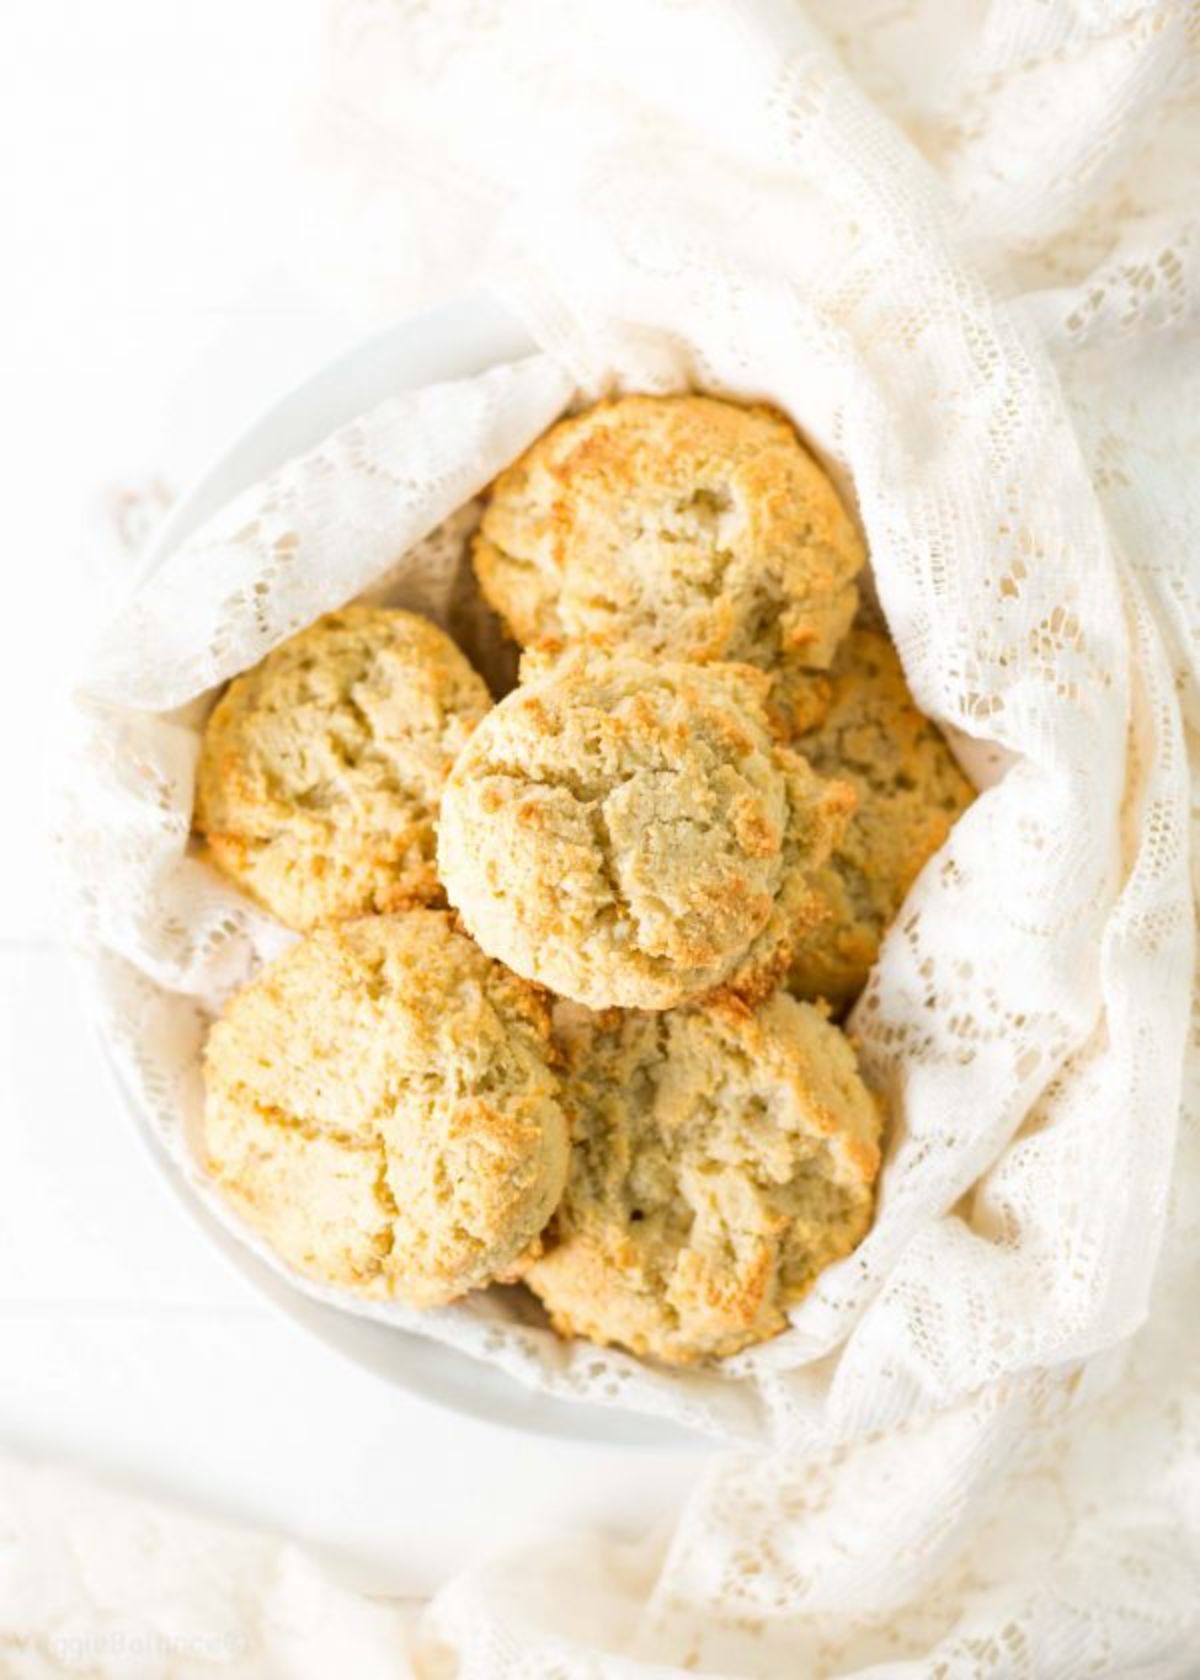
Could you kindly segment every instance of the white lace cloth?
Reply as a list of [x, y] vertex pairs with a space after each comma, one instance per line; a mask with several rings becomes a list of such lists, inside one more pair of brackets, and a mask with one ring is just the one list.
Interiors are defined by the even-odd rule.
[[340, 0], [334, 42], [340, 96], [368, 150], [420, 160], [424, 180], [495, 228], [494, 278], [546, 352], [486, 377], [394, 399], [243, 498], [175, 557], [108, 637], [79, 707], [84, 755], [63, 837], [109, 1042], [202, 1194], [193, 1145], [204, 1016], [281, 935], [184, 850], [204, 694], [316, 613], [368, 588], [447, 617], [462, 526], [422, 543], [575, 394], [694, 385], [782, 404], [853, 492], [870, 545], [875, 586], [921, 706], [965, 738], [964, 757], [989, 787], [918, 882], [853, 1020], [867, 1064], [891, 1102], [890, 1141], [873, 1232], [798, 1308], [791, 1332], [712, 1373], [662, 1376], [619, 1354], [560, 1345], [498, 1294], [420, 1321], [421, 1327], [554, 1392], [657, 1412], [763, 1451], [720, 1461], [693, 1497], [666, 1552], [625, 1559], [586, 1542], [455, 1582], [436, 1602], [425, 1631], [466, 1674], [784, 1673], [960, 1676], [1194, 1673], [1200, 1658], [1200, 1412], [1187, 1300], [1195, 1288], [1200, 1113], [1179, 1103], [1194, 969], [1188, 819], [1197, 712], [1198, 397], [1195, 11], [1132, 0], [858, 0], [611, 0], [597, 8], [547, 0]]

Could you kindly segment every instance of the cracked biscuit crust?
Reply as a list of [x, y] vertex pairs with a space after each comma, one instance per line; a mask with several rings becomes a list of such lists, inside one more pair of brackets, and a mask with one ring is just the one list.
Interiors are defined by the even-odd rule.
[[205, 1139], [211, 1173], [228, 1201], [286, 1261], [311, 1277], [370, 1296], [426, 1307], [447, 1302], [525, 1265], [561, 1193], [567, 1168], [567, 1126], [559, 1101], [546, 1003], [537, 991], [483, 955], [445, 912], [417, 910], [342, 923], [301, 940], [234, 997], [212, 1030], [205, 1051]]
[[702, 396], [632, 396], [607, 401], [558, 424], [495, 481], [473, 552], [482, 591], [522, 645], [595, 641], [688, 660], [745, 662], [780, 675], [781, 701], [791, 668], [826, 667], [853, 617], [857, 600], [854, 580], [866, 557], [857, 531], [832, 485], [780, 412]]
[[880, 1113], [859, 1074], [850, 1042], [814, 1008], [778, 992], [754, 1010], [730, 998], [657, 1015], [610, 1012], [602, 1017], [561, 1005], [555, 1021], [568, 1061], [563, 1093], [574, 1131], [568, 1186], [547, 1234], [545, 1252], [525, 1276], [558, 1330], [677, 1364], [724, 1357], [784, 1330], [788, 1311], [824, 1268], [852, 1251], [870, 1225], [879, 1154]]
[[775, 743], [762, 705], [769, 680], [748, 666], [687, 664], [576, 652], [538, 679], [509, 695], [484, 721], [454, 766], [442, 804], [438, 864], [449, 897], [482, 947], [517, 972], [589, 1007], [668, 1008], [722, 984], [747, 996], [765, 996], [786, 969], [794, 938], [814, 911], [806, 875], [823, 861], [844, 824], [854, 796], [846, 784], [820, 781], [801, 757]]
[[219, 865], [288, 926], [301, 931], [334, 919], [441, 900], [434, 862], [436, 813], [446, 775], [465, 740], [493, 703], [485, 685], [453, 643], [433, 624], [415, 614], [384, 608], [353, 606], [327, 616], [274, 650], [261, 664], [233, 681], [209, 718], [197, 774], [196, 826]]
[[854, 786], [858, 800], [847, 829], [824, 866], [813, 876], [814, 888], [827, 913], [798, 937], [788, 983], [798, 997], [824, 997], [838, 1008], [850, 1002], [864, 986], [886, 930], [898, 914], [911, 885], [976, 794], [934, 724], [915, 707], [897, 655], [887, 636], [856, 628], [844, 644], [831, 675], [829, 710], [818, 727], [795, 743], [819, 772], [843, 774]]

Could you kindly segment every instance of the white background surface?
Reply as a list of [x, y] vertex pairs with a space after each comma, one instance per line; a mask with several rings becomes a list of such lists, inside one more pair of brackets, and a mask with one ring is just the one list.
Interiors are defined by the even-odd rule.
[[130, 575], [118, 532], [158, 489], [179, 489], [261, 405], [385, 317], [423, 304], [418, 253], [369, 315], [338, 258], [335, 210], [310, 122], [319, 45], [317, 0], [210, 0], [204, 8], [111, 0], [102, 7], [25, 7], [8, 14], [0, 82], [0, 141], [9, 256], [0, 275], [8, 507], [0, 643], [0, 724], [5, 772], [0, 852], [0, 1447], [68, 1463], [209, 1512], [282, 1530], [349, 1564], [356, 1582], [418, 1593], [479, 1556], [590, 1523], [633, 1536], [666, 1512], [699, 1472], [694, 1453], [627, 1453], [539, 1441], [436, 1411], [343, 1364], [262, 1306], [173, 1209], [115, 1103], [74, 997], [62, 933], [56, 921], [42, 808], [55, 696], [78, 648]]

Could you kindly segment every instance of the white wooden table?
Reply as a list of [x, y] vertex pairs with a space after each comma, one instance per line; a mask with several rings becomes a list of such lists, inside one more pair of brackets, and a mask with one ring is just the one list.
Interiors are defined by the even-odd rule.
[[289, 101], [312, 48], [310, 0], [245, 7], [228, 0], [194, 10], [117, 0], [102, 8], [72, 8], [69, 30], [52, 7], [19, 8], [0, 75], [0, 122], [10, 158], [35, 149], [40, 162], [15, 205], [33, 260], [6, 266], [0, 306], [14, 333], [2, 359], [7, 410], [20, 419], [22, 453], [7, 477], [0, 650], [3, 816], [0, 832], [0, 1446], [73, 1465], [214, 1514], [281, 1530], [350, 1565], [360, 1585], [422, 1593], [474, 1558], [585, 1524], [636, 1536], [674, 1505], [699, 1470], [694, 1453], [601, 1450], [524, 1437], [432, 1409], [343, 1363], [264, 1307], [176, 1212], [117, 1107], [75, 997], [55, 913], [41, 797], [49, 729], [47, 697], [121, 581], [125, 562], [106, 533], [105, 499], [164, 475], [177, 489], [264, 402], [373, 324], [331, 307], [278, 252], [294, 204], [281, 186]]

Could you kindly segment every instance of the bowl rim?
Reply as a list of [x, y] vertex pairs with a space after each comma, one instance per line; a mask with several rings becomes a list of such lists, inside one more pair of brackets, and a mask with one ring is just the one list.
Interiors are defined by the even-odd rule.
[[[239, 1241], [203, 1204], [168, 1151], [100, 1033], [103, 1060], [123, 1108], [157, 1172], [211, 1246], [277, 1312], [344, 1359], [417, 1398], [478, 1420], [531, 1434], [595, 1446], [657, 1450], [713, 1450], [718, 1443], [668, 1419], [552, 1396], [455, 1348], [307, 1296]], [[169, 555], [223, 505], [289, 458], [315, 446], [322, 438], [395, 392], [429, 383], [478, 375], [491, 367], [540, 353], [523, 325], [491, 294], [481, 290], [457, 298], [357, 341], [262, 409], [200, 472], [156, 529], [134, 583], [135, 593], [163, 564]]]

